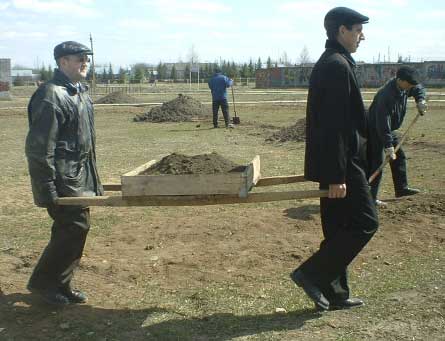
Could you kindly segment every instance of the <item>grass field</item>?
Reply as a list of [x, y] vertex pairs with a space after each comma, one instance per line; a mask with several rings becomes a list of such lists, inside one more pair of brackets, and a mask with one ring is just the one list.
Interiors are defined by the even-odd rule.
[[[192, 207], [92, 208], [92, 226], [81, 265], [75, 276], [75, 284], [89, 295], [89, 303], [58, 310], [44, 305], [30, 295], [25, 288], [30, 273], [48, 240], [51, 222], [44, 210], [33, 206], [24, 151], [24, 142], [27, 131], [26, 111], [22, 109], [0, 110], [0, 185], [2, 196], [0, 209], [0, 340], [346, 340], [444, 340], [445, 315], [445, 177], [443, 173], [445, 164], [444, 109], [433, 102], [429, 111], [414, 127], [406, 144], [410, 185], [423, 189], [421, 195], [394, 201], [389, 169], [385, 173], [381, 191], [383, 200], [389, 200], [388, 208], [380, 210], [380, 230], [351, 266], [350, 278], [353, 294], [366, 300], [366, 306], [356, 310], [318, 313], [302, 291], [289, 280], [289, 273], [316, 250], [321, 239], [321, 227], [317, 200], [282, 201], [273, 203]], [[282, 105], [258, 104], [236, 106], [242, 123], [234, 129], [211, 129], [211, 121], [160, 124], [131, 122], [134, 116], [144, 112], [147, 108], [121, 107], [100, 107], [96, 108], [97, 152], [99, 169], [103, 183], [118, 182], [120, 175], [148, 161], [176, 151], [191, 155], [214, 151], [239, 163], [248, 163], [257, 153], [261, 158], [261, 172], [263, 176], [302, 174], [305, 143], [289, 142], [278, 144], [265, 143], [266, 138], [281, 127], [290, 126], [304, 116], [304, 105]], [[252, 94], [237, 88], [237, 101], [304, 99], [303, 92]], [[14, 101], [0, 102], [0, 107], [26, 107], [30, 89], [14, 89]], [[161, 102], [174, 97], [175, 93], [140, 95], [141, 102]], [[277, 186], [276, 191], [316, 188], [315, 184]], [[203, 91], [191, 95], [202, 101], [210, 101], [209, 93]], [[411, 104], [405, 126], [413, 119], [415, 112]]]

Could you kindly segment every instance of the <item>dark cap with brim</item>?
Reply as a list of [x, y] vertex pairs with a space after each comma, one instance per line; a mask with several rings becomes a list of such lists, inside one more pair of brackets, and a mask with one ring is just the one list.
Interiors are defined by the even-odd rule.
[[406, 81], [412, 85], [418, 85], [420, 81], [419, 78], [419, 74], [414, 68], [407, 66], [402, 66], [397, 70], [396, 77], [402, 80]]
[[89, 55], [93, 54], [91, 50], [86, 46], [77, 42], [73, 41], [68, 41], [58, 44], [54, 49], [54, 57], [56, 60], [62, 57], [69, 55], [83, 54], [87, 54]]
[[326, 29], [332, 26], [340, 27], [341, 25], [345, 25], [364, 24], [369, 22], [369, 17], [365, 16], [358, 12], [349, 8], [345, 7], [335, 7], [328, 12], [325, 17], [324, 21], [324, 25]]

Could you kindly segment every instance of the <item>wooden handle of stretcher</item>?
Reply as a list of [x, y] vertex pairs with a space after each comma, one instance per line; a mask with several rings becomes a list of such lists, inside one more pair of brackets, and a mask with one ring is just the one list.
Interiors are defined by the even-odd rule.
[[217, 195], [176, 196], [155, 196], [133, 197], [111, 196], [83, 197], [64, 197], [57, 200], [58, 205], [100, 206], [191, 206], [212, 205], [229, 204], [252, 203], [276, 201], [313, 198], [322, 197], [327, 197], [329, 191], [325, 190], [305, 190], [301, 191], [273, 192], [251, 193], [243, 199], [236, 195], [227, 195], [223, 194]]

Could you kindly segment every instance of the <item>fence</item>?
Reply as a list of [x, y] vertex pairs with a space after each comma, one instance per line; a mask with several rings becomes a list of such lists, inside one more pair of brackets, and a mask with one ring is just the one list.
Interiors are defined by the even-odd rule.
[[[423, 85], [431, 87], [441, 87], [445, 86], [445, 61], [431, 61], [419, 63], [397, 63], [359, 64], [357, 68], [357, 77], [362, 87], [381, 87], [386, 81], [395, 76], [397, 69], [403, 65], [407, 65], [413, 67], [419, 72]], [[307, 87], [309, 83], [309, 79], [313, 66], [298, 66], [294, 67], [281, 67], [256, 70], [256, 88], [280, 88]]]
[[[208, 79], [200, 79], [199, 85], [196, 81], [192, 80], [192, 84], [188, 79], [184, 80], [162, 80], [154, 82], [147, 81], [143, 81], [139, 83], [134, 83], [117, 84], [113, 83], [109, 84], [97, 84], [94, 88], [90, 81], [89, 88], [90, 95], [106, 95], [115, 92], [120, 92], [133, 95], [152, 93], [155, 93], [160, 91], [165, 92], [172, 91], [170, 92], [187, 91], [208, 91], [208, 87], [207, 85]], [[246, 78], [236, 77], [233, 83], [237, 86], [255, 87], [255, 78]]]

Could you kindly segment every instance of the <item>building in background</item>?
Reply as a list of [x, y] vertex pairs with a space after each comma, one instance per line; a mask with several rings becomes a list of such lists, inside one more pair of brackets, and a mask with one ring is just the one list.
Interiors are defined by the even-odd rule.
[[3, 99], [10, 99], [10, 89], [12, 84], [11, 75], [11, 59], [0, 59], [0, 100]]
[[23, 85], [31, 83], [35, 83], [41, 79], [41, 74], [39, 73], [35, 74], [32, 69], [12, 69], [11, 72], [11, 78], [12, 84], [16, 86]]
[[[420, 73], [423, 84], [428, 87], [441, 86], [445, 86], [445, 61], [426, 61], [415, 63], [379, 63], [373, 64], [363, 63], [359, 63], [356, 71], [358, 80], [362, 87], [375, 88], [382, 86], [386, 81], [395, 76], [398, 68], [405, 65], [415, 68]], [[305, 64], [304, 66], [284, 67], [276, 67], [265, 69], [260, 69], [256, 71], [256, 88], [280, 88], [307, 87], [312, 69], [314, 64]]]

